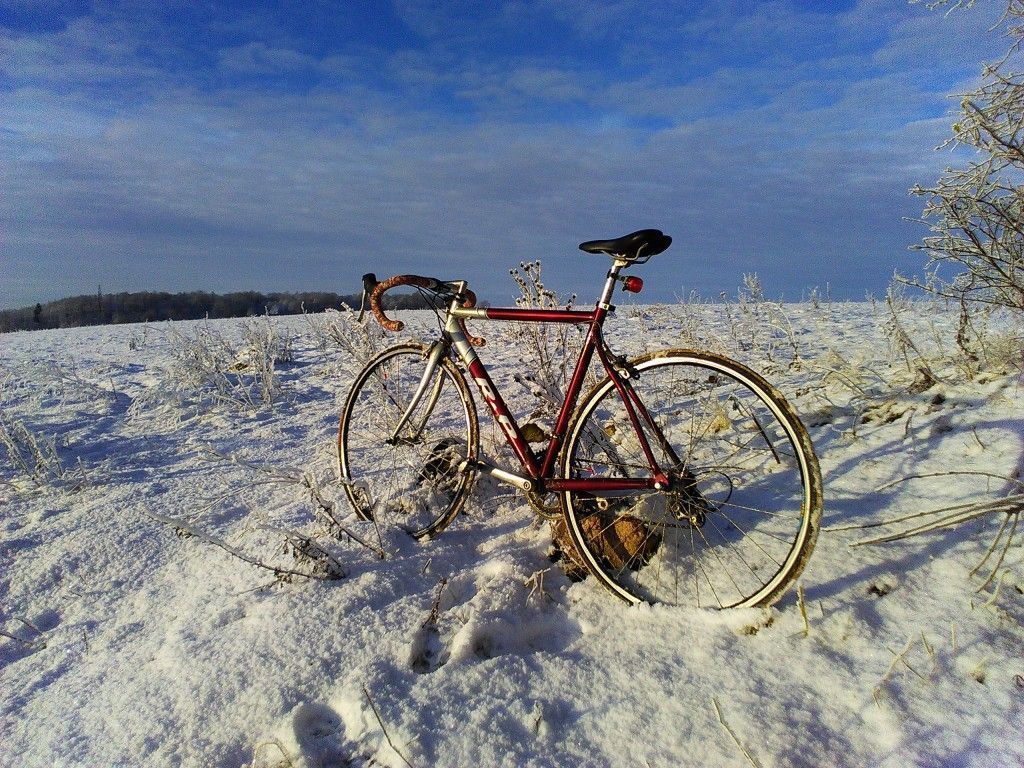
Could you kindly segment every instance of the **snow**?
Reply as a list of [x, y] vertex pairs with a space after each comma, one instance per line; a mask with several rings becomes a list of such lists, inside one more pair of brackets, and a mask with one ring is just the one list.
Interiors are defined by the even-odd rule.
[[[989, 360], [972, 371], [955, 349], [956, 310], [907, 302], [900, 317], [917, 348], [904, 354], [894, 340], [886, 307], [869, 304], [623, 306], [608, 327], [612, 347], [633, 354], [660, 346], [711, 345], [759, 369], [788, 396], [807, 423], [820, 458], [825, 490], [824, 530], [801, 582], [809, 629], [793, 589], [774, 607], [717, 613], [658, 606], [627, 607], [590, 579], [573, 584], [549, 561], [550, 531], [509, 488], [481, 480], [462, 515], [437, 539], [419, 544], [395, 529], [380, 532], [386, 558], [318, 529], [308, 489], [295, 481], [307, 473], [344, 514], [350, 531], [376, 542], [374, 528], [351, 517], [335, 475], [337, 412], [359, 363], [327, 340], [316, 318], [272, 318], [41, 331], [0, 336], [0, 425], [23, 424], [42, 446], [51, 438], [60, 463], [34, 481], [0, 452], [0, 766], [440, 766], [509, 765], [1011, 766], [1024, 764], [1024, 576], [1019, 542], [1008, 551], [994, 580], [978, 593], [996, 557], [972, 577], [1001, 522], [1001, 514], [894, 543], [854, 548], [852, 543], [895, 528], [847, 528], [1009, 493], [1014, 483], [952, 470], [1024, 476], [1024, 408], [1019, 349], [1000, 320], [983, 330]], [[191, 382], [180, 351], [205, 333], [236, 347], [256, 329], [272, 334], [292, 360], [278, 365], [274, 403], [239, 404]], [[276, 579], [205, 540], [208, 536], [275, 565], [304, 566], [282, 550], [281, 529], [310, 534], [346, 568], [341, 580]], [[482, 355], [517, 414], [530, 410], [530, 394], [512, 380], [524, 358], [502, 324], [492, 324]], [[433, 315], [410, 311], [404, 336], [430, 338]], [[480, 411], [484, 449], [506, 463], [486, 413]], [[921, 383], [919, 353], [938, 381]], [[174, 520], [202, 535], [188, 537], [160, 520]]]

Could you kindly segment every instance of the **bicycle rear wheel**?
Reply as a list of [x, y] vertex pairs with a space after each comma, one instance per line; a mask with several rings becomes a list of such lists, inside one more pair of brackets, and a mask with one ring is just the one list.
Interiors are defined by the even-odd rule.
[[[673, 482], [667, 491], [643, 489], [599, 498], [578, 491], [561, 495], [568, 531], [585, 565], [609, 591], [632, 603], [647, 601], [716, 609], [772, 604], [801, 573], [813, 549], [820, 523], [822, 492], [820, 474], [810, 439], [796, 415], [777, 390], [748, 368], [716, 354], [670, 349], [633, 360], [634, 374], [626, 381], [649, 412], [657, 428], [644, 424], [644, 433], [659, 464]], [[635, 431], [612, 381], [605, 379], [587, 397], [577, 412], [560, 459], [563, 478], [650, 477], [650, 471]]]
[[458, 473], [458, 465], [465, 459], [475, 459], [478, 452], [478, 427], [476, 410], [464, 377], [447, 357], [442, 359], [414, 412], [396, 437], [395, 430], [421, 382], [426, 366], [427, 347], [412, 343], [394, 346], [379, 354], [357, 375], [341, 413], [338, 438], [339, 463], [345, 492], [359, 518], [398, 525], [417, 538], [432, 537], [444, 529], [459, 512], [469, 491], [473, 472]]

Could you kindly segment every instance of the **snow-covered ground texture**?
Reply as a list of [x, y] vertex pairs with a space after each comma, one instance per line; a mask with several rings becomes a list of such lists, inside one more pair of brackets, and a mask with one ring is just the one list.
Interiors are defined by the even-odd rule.
[[[336, 432], [340, 404], [367, 351], [395, 339], [357, 333], [343, 315], [73, 329], [0, 335], [0, 760], [1, 766], [678, 766], [1024, 766], [1024, 571], [1016, 519], [996, 510], [956, 526], [889, 543], [851, 548], [854, 542], [931, 522], [937, 514], [883, 527], [855, 528], [941, 508], [994, 503], [1020, 490], [1024, 448], [1024, 398], [1019, 344], [1005, 320], [966, 330], [976, 361], [957, 350], [957, 308], [897, 301], [897, 321], [886, 303], [774, 305], [750, 300], [729, 305], [620, 306], [607, 331], [612, 347], [631, 354], [658, 347], [706, 345], [748, 362], [775, 382], [802, 414], [820, 457], [825, 493], [824, 530], [799, 585], [773, 607], [721, 613], [622, 603], [590, 579], [571, 583], [549, 559], [550, 531], [508, 487], [480, 481], [461, 516], [436, 540], [423, 542], [355, 520], [337, 483]], [[482, 354], [517, 414], [532, 410], [532, 393], [512, 378], [530, 367], [530, 354], [504, 325], [491, 324]], [[485, 412], [481, 414], [483, 451], [513, 469]], [[431, 313], [406, 313], [405, 337], [428, 336], [437, 328]], [[238, 556], [270, 566], [339, 579], [283, 578]], [[324, 504], [367, 546], [325, 523]]]

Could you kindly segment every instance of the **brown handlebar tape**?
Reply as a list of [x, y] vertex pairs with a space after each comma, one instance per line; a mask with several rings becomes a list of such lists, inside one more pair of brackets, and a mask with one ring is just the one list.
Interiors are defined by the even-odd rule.
[[[404, 322], [390, 319], [386, 316], [380, 303], [383, 294], [393, 288], [404, 285], [411, 285], [427, 289], [437, 290], [441, 283], [437, 279], [413, 275], [396, 275], [377, 284], [370, 296], [369, 301], [371, 311], [381, 326], [389, 331], [396, 332], [401, 331], [405, 326]], [[466, 329], [464, 319], [459, 319], [458, 324], [472, 346], [481, 346], [485, 345], [485, 339], [471, 335]], [[464, 293], [465, 299], [462, 306], [469, 308], [476, 306], [476, 294], [467, 288]]]
[[382, 327], [389, 331], [397, 332], [403, 329], [405, 324], [401, 321], [391, 320], [387, 318], [380, 304], [380, 299], [387, 290], [403, 285], [412, 285], [424, 288], [431, 288], [436, 286], [436, 281], [432, 279], [413, 275], [396, 275], [377, 284], [370, 296], [370, 307], [373, 314]]

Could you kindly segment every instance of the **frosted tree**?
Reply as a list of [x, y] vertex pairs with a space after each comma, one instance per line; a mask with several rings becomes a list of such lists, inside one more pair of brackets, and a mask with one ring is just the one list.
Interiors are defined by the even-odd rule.
[[[946, 170], [933, 187], [915, 186], [913, 192], [926, 198], [923, 218], [932, 232], [915, 248], [927, 252], [926, 279], [907, 281], [934, 294], [958, 300], [966, 313], [967, 306], [994, 305], [1024, 311], [1024, 74], [1021, 70], [1021, 51], [1024, 40], [1024, 0], [1010, 0], [998, 26], [1013, 42], [1005, 56], [997, 63], [984, 66], [981, 86], [962, 97], [960, 118], [952, 125], [953, 137], [943, 146], [960, 145], [976, 150], [974, 156], [964, 167]], [[945, 0], [929, 7], [969, 7], [973, 2], [952, 2]]]

